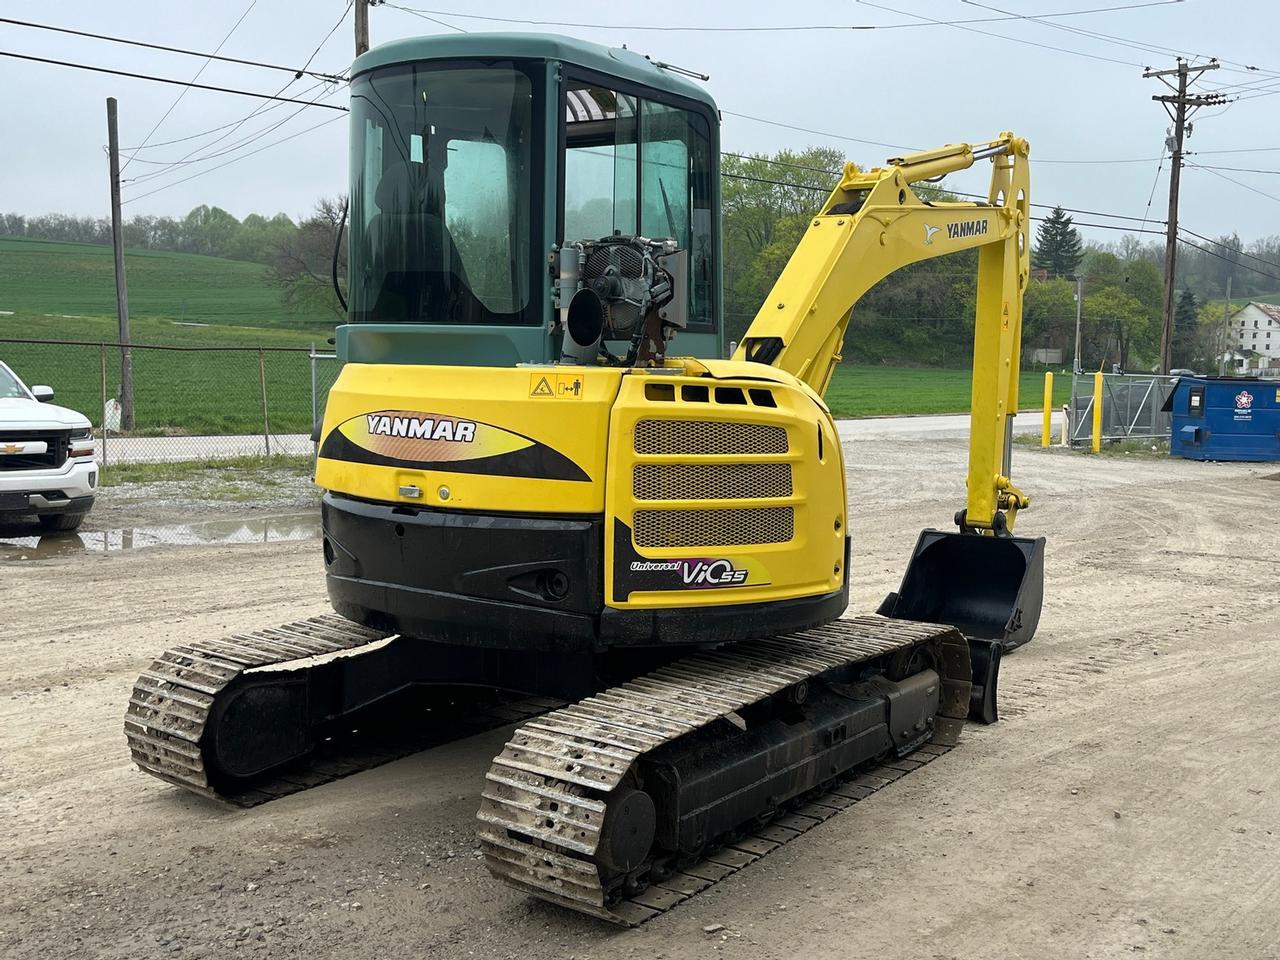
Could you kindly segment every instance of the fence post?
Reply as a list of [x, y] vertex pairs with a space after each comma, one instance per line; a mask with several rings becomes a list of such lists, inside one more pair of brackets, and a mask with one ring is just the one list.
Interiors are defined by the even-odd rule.
[[1103, 373], [1099, 372], [1094, 375], [1093, 419], [1092, 442], [1091, 447], [1093, 453], [1099, 453], [1101, 448], [1102, 430], [1102, 412], [1104, 377]]
[[100, 345], [100, 410], [102, 441], [102, 466], [104, 470], [107, 465], [107, 412], [106, 408], [107, 396], [106, 373], [106, 345], [103, 341]]
[[1051, 444], [1053, 400], [1053, 371], [1046, 371], [1045, 376], [1043, 421], [1042, 442], [1042, 448], [1048, 448]]
[[1071, 412], [1071, 408], [1069, 404], [1064, 404], [1062, 408], [1063, 417], [1060, 442], [1061, 447], [1069, 447], [1069, 442]]
[[313, 429], [317, 416], [318, 403], [317, 400], [317, 372], [315, 343], [311, 342], [309, 349], [309, 355], [311, 386], [311, 422]]
[[267, 457], [271, 457], [271, 449], [268, 410], [267, 390], [266, 386], [264, 352], [260, 346], [258, 352], [261, 404], [263, 421], [265, 452]]

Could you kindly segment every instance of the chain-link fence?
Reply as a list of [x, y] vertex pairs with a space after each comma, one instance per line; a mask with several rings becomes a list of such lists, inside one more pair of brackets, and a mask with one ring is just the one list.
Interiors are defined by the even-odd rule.
[[[50, 340], [0, 339], [0, 356], [28, 385], [47, 384], [55, 390], [55, 402], [88, 416], [99, 439], [99, 456], [105, 463], [181, 461], [259, 456], [310, 456], [315, 451], [309, 435], [341, 368], [333, 353], [318, 353], [314, 348], [145, 346]], [[122, 368], [131, 366], [132, 398], [122, 388]]]
[[[1152, 375], [1104, 374], [1103, 378], [1101, 440], [1116, 441], [1134, 439], [1168, 439], [1171, 431], [1171, 414], [1161, 410], [1177, 383], [1177, 378]], [[1069, 408], [1070, 426], [1069, 438], [1072, 445], [1086, 445], [1091, 442], [1093, 434], [1095, 395], [1095, 376], [1073, 376], [1071, 404]]]

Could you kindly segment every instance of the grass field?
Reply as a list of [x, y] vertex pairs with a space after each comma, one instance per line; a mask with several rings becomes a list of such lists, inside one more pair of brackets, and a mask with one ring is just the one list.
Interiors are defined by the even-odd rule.
[[[260, 265], [192, 255], [150, 251], [127, 252], [132, 340], [138, 344], [180, 346], [321, 347], [333, 331], [333, 317], [287, 314]], [[113, 268], [110, 247], [0, 238], [0, 312], [0, 337], [110, 342], [116, 339]], [[133, 350], [137, 429], [144, 434], [257, 433], [263, 428], [257, 353]], [[839, 368], [826, 397], [838, 417], [967, 412], [972, 381], [968, 369], [847, 366]], [[53, 385], [58, 402], [83, 411], [98, 424], [101, 399], [99, 347], [0, 343], [0, 358], [11, 364], [27, 382]], [[305, 353], [264, 353], [271, 431], [278, 433], [309, 432], [311, 424], [311, 368]], [[1039, 407], [1043, 398], [1043, 373], [1023, 374], [1020, 407]], [[115, 396], [120, 364], [118, 351], [106, 350], [108, 396]], [[1055, 406], [1067, 402], [1070, 376], [1055, 376]], [[336, 363], [319, 365], [322, 388], [336, 373]]]
[[[188, 351], [132, 349], [137, 433], [147, 435], [261, 433], [263, 426], [258, 351]], [[193, 346], [289, 347], [302, 352], [263, 352], [269, 416], [273, 433], [308, 433], [311, 428], [311, 365], [305, 349], [313, 343], [323, 352], [332, 329], [312, 332], [229, 326], [183, 327], [159, 318], [143, 318], [132, 324], [134, 343]], [[98, 345], [63, 345], [32, 343], [0, 343], [0, 359], [11, 365], [28, 384], [48, 384], [55, 389], [55, 401], [85, 413], [97, 426], [100, 422], [102, 357]], [[116, 331], [115, 318], [60, 318], [25, 314], [0, 318], [0, 338], [114, 341]], [[120, 351], [109, 346], [106, 350], [107, 396], [115, 397], [120, 375]], [[336, 361], [318, 361], [319, 384], [326, 387], [337, 374]]]
[[[865, 417], [910, 414], [942, 414], [969, 411], [972, 380], [970, 370], [945, 368], [894, 368], [874, 366], [843, 366], [838, 368], [826, 395], [828, 404], [836, 417]], [[1043, 372], [1024, 372], [1021, 378], [1019, 404], [1022, 409], [1037, 408], [1043, 406], [1044, 384]], [[1057, 408], [1069, 401], [1071, 381], [1070, 373], [1057, 371], [1054, 378], [1054, 403]]]
[[[132, 352], [137, 430], [141, 434], [202, 434], [259, 433], [263, 428], [257, 351], [156, 351], [136, 347]], [[29, 383], [47, 383], [55, 388], [57, 401], [84, 412], [99, 424], [101, 351], [92, 341], [111, 341], [115, 328], [114, 318], [55, 318], [23, 314], [0, 320], [1, 335], [35, 339], [66, 339], [91, 341], [87, 346], [0, 343], [0, 356]], [[972, 378], [969, 369], [851, 366], [838, 368], [826, 398], [836, 417], [938, 414], [968, 411]], [[324, 351], [326, 333], [223, 326], [200, 328], [178, 327], [171, 322], [151, 317], [134, 325], [136, 343], [195, 346], [306, 347], [314, 343]], [[307, 353], [267, 352], [263, 353], [271, 428], [274, 433], [306, 433], [311, 428], [311, 367]], [[1043, 401], [1043, 373], [1023, 373], [1020, 400], [1022, 409], [1039, 407]], [[108, 396], [115, 396], [119, 378], [119, 351], [106, 348]], [[1069, 398], [1070, 376], [1059, 373], [1054, 380], [1055, 407]], [[337, 362], [319, 361], [316, 368], [322, 389], [337, 375]]]
[[[307, 328], [333, 326], [333, 314], [289, 312], [280, 300], [279, 290], [268, 283], [264, 265], [211, 257], [147, 250], [128, 250], [125, 259], [131, 317], [251, 326]], [[115, 316], [114, 258], [110, 246], [8, 238], [0, 238], [0, 311], [31, 314]]]

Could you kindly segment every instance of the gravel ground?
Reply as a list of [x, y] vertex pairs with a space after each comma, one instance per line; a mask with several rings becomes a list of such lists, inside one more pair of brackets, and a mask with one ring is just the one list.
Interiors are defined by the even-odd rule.
[[[1018, 448], [1016, 479], [1034, 497], [1019, 532], [1049, 536], [1045, 612], [1037, 639], [1004, 662], [1001, 723], [968, 729], [960, 747], [639, 930], [623, 931], [527, 899], [493, 881], [477, 858], [472, 832], [479, 784], [508, 731], [492, 731], [249, 810], [227, 809], [143, 776], [130, 765], [120, 725], [132, 680], [157, 651], [172, 644], [326, 611], [317, 542], [171, 547], [0, 564], [5, 603], [0, 645], [0, 952], [8, 958], [306, 957], [649, 958], [948, 958], [1280, 958], [1280, 763], [1280, 567], [1263, 533], [1280, 489], [1258, 467], [1065, 456]], [[870, 609], [895, 586], [920, 526], [945, 526], [963, 494], [964, 442], [897, 440], [847, 442], [855, 609]], [[179, 498], [156, 509], [233, 516], [244, 507]], [[142, 494], [131, 504], [107, 502], [96, 520], [141, 517]]]

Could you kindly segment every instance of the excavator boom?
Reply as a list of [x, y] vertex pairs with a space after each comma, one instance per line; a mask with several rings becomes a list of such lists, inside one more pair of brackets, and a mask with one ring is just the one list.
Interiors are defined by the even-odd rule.
[[[979, 250], [966, 526], [988, 530], [996, 528], [998, 511], [1009, 511], [1001, 529], [1012, 529], [1017, 509], [1027, 504], [1008, 480], [1008, 419], [1016, 410], [1023, 292], [1029, 275], [1028, 142], [1009, 133], [977, 146], [961, 144], [904, 156], [867, 171], [847, 163], [840, 181], [812, 222], [741, 342], [733, 358], [765, 363], [791, 373], [823, 395], [836, 369], [854, 305], [875, 284], [906, 265], [971, 249]], [[968, 168], [982, 157], [993, 160], [988, 202], [929, 202], [918, 196], [912, 185]]]

